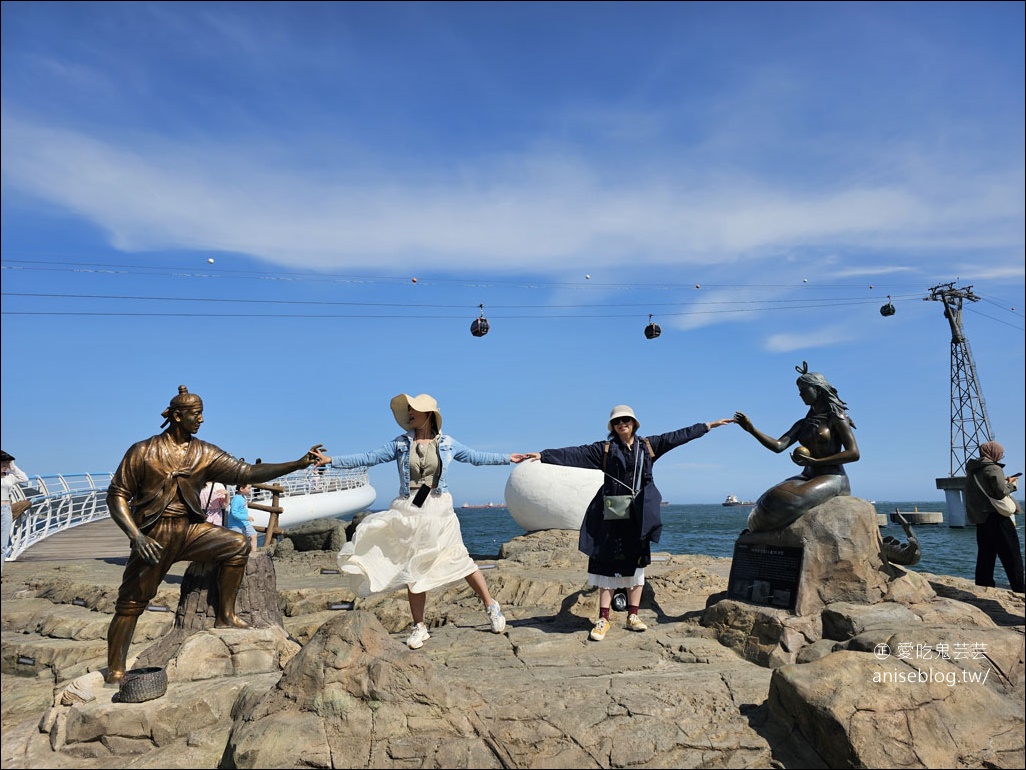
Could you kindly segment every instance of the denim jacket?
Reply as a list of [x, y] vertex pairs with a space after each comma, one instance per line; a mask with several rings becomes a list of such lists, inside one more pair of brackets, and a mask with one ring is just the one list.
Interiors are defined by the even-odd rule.
[[[406, 497], [410, 496], [410, 475], [409, 458], [414, 433], [410, 431], [387, 442], [376, 450], [370, 452], [336, 456], [332, 457], [331, 467], [346, 468], [368, 467], [392, 460], [396, 461], [400, 482], [399, 497]], [[477, 451], [463, 445], [450, 436], [443, 434], [438, 435], [438, 446], [441, 463], [441, 472], [437, 488], [432, 490], [432, 494], [437, 495], [448, 492], [447, 479], [447, 469], [453, 460], [470, 463], [474, 465], [501, 465], [510, 463], [510, 455], [506, 454]]]

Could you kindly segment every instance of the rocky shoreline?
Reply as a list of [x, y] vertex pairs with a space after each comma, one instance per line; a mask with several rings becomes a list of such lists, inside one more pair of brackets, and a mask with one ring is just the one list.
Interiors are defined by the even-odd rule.
[[[730, 559], [660, 554], [650, 567], [640, 611], [650, 630], [631, 634], [614, 611], [612, 630], [601, 644], [586, 639], [597, 609], [597, 593], [585, 586], [586, 558], [576, 550], [576, 533], [551, 529], [514, 538], [496, 558], [478, 558], [509, 621], [503, 634], [491, 634], [481, 605], [464, 582], [428, 595], [431, 639], [415, 653], [403, 645], [409, 622], [404, 593], [356, 601], [337, 574], [334, 550], [282, 552], [272, 561], [283, 628], [199, 631], [165, 661], [170, 683], [165, 696], [139, 704], [113, 702], [116, 690], [102, 685], [107, 629], [122, 569], [121, 560], [7, 564], [2, 579], [2, 759], [4, 768], [433, 767], [1022, 767], [1024, 763], [1024, 597], [945, 576], [916, 573], [917, 595], [896, 595], [876, 604], [834, 601], [822, 608], [820, 627], [795, 644], [793, 630], [737, 603], [725, 603]], [[131, 651], [143, 663], [155, 656], [174, 621], [174, 611], [144, 614]], [[174, 568], [154, 603], [175, 609], [185, 564]], [[892, 655], [880, 657], [879, 644], [888, 644]]]

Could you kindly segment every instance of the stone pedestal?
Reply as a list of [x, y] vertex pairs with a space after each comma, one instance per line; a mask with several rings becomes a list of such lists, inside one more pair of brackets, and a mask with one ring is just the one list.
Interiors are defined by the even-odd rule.
[[795, 615], [818, 614], [826, 604], [837, 601], [872, 604], [881, 601], [887, 592], [889, 580], [898, 574], [883, 562], [880, 552], [881, 540], [874, 507], [866, 501], [855, 497], [836, 497], [811, 510], [790, 525], [781, 529], [740, 535], [737, 542], [760, 546], [802, 547], [804, 555]]
[[758, 548], [800, 548], [804, 550], [795, 611], [728, 599], [710, 603], [702, 617], [702, 625], [716, 629], [721, 642], [753, 662], [772, 667], [795, 661], [802, 647], [817, 642], [823, 634], [823, 609], [832, 604], [872, 605], [887, 601], [911, 604], [929, 600], [935, 595], [929, 585], [915, 574], [889, 564], [881, 553], [882, 541], [876, 519], [876, 509], [865, 500], [853, 497], [837, 497], [813, 509], [784, 529], [741, 535], [737, 541]]
[[[140, 654], [135, 666], [163, 666], [177, 655], [188, 638], [196, 633], [214, 629], [219, 598], [217, 582], [218, 564], [192, 562], [183, 576], [180, 598], [172, 630]], [[271, 557], [267, 552], [259, 551], [250, 555], [236, 601], [235, 613], [253, 628], [277, 628], [284, 631], [284, 622], [279, 608], [275, 573]]]

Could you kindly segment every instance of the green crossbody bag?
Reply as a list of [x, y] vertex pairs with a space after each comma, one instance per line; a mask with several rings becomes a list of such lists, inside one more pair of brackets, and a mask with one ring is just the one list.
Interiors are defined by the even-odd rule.
[[[630, 518], [632, 506], [636, 497], [638, 490], [633, 488], [631, 495], [603, 495], [603, 520], [625, 520]], [[638, 465], [635, 469], [635, 486], [639, 486], [641, 474], [641, 454], [639, 450], [638, 457]], [[643, 438], [644, 443], [650, 455], [654, 460], [654, 453], [648, 438]], [[605, 463], [609, 450], [609, 442], [606, 442], [604, 452], [602, 469], [605, 473]], [[614, 478], [613, 480], [627, 488], [625, 484]]]
[[634, 499], [634, 495], [605, 495], [603, 501], [603, 518], [606, 520], [622, 520], [630, 518], [631, 509]]

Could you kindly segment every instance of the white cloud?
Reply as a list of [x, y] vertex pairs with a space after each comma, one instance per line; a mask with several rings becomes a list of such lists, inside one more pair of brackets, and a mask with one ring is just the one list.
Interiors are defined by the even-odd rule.
[[909, 265], [891, 265], [876, 263], [869, 265], [853, 266], [835, 271], [836, 278], [850, 278], [870, 276], [878, 276], [891, 275], [916, 272], [919, 268]]
[[812, 332], [804, 333], [775, 334], [768, 337], [765, 342], [764, 347], [768, 352], [787, 352], [804, 349], [828, 347], [855, 339], [856, 335], [852, 331], [838, 327], [832, 328], [819, 328]]
[[[599, 161], [549, 151], [435, 171], [419, 169], [407, 181], [386, 170], [374, 177], [372, 158], [360, 168], [359, 182], [340, 172], [311, 173], [268, 158], [265, 152], [239, 145], [205, 147], [154, 141], [116, 144], [71, 131], [3, 117], [3, 173], [5, 185], [73, 211], [109, 231], [112, 244], [128, 252], [172, 248], [235, 251], [294, 267], [337, 269], [375, 265], [388, 270], [430, 259], [437, 270], [479, 269], [540, 271], [646, 265], [745, 265], [739, 275], [751, 279], [760, 261], [790, 250], [832, 249], [835, 276], [869, 274], [843, 262], [840, 254], [885, 248], [951, 253], [952, 248], [1006, 249], [1010, 262], [1022, 253], [1022, 173], [959, 179], [947, 188], [918, 189], [915, 179], [816, 191], [792, 189], [750, 178], [693, 174], [694, 185], [667, 182], [671, 174], [652, 172], [612, 184]], [[916, 269], [905, 265], [878, 268], [876, 273]]]

